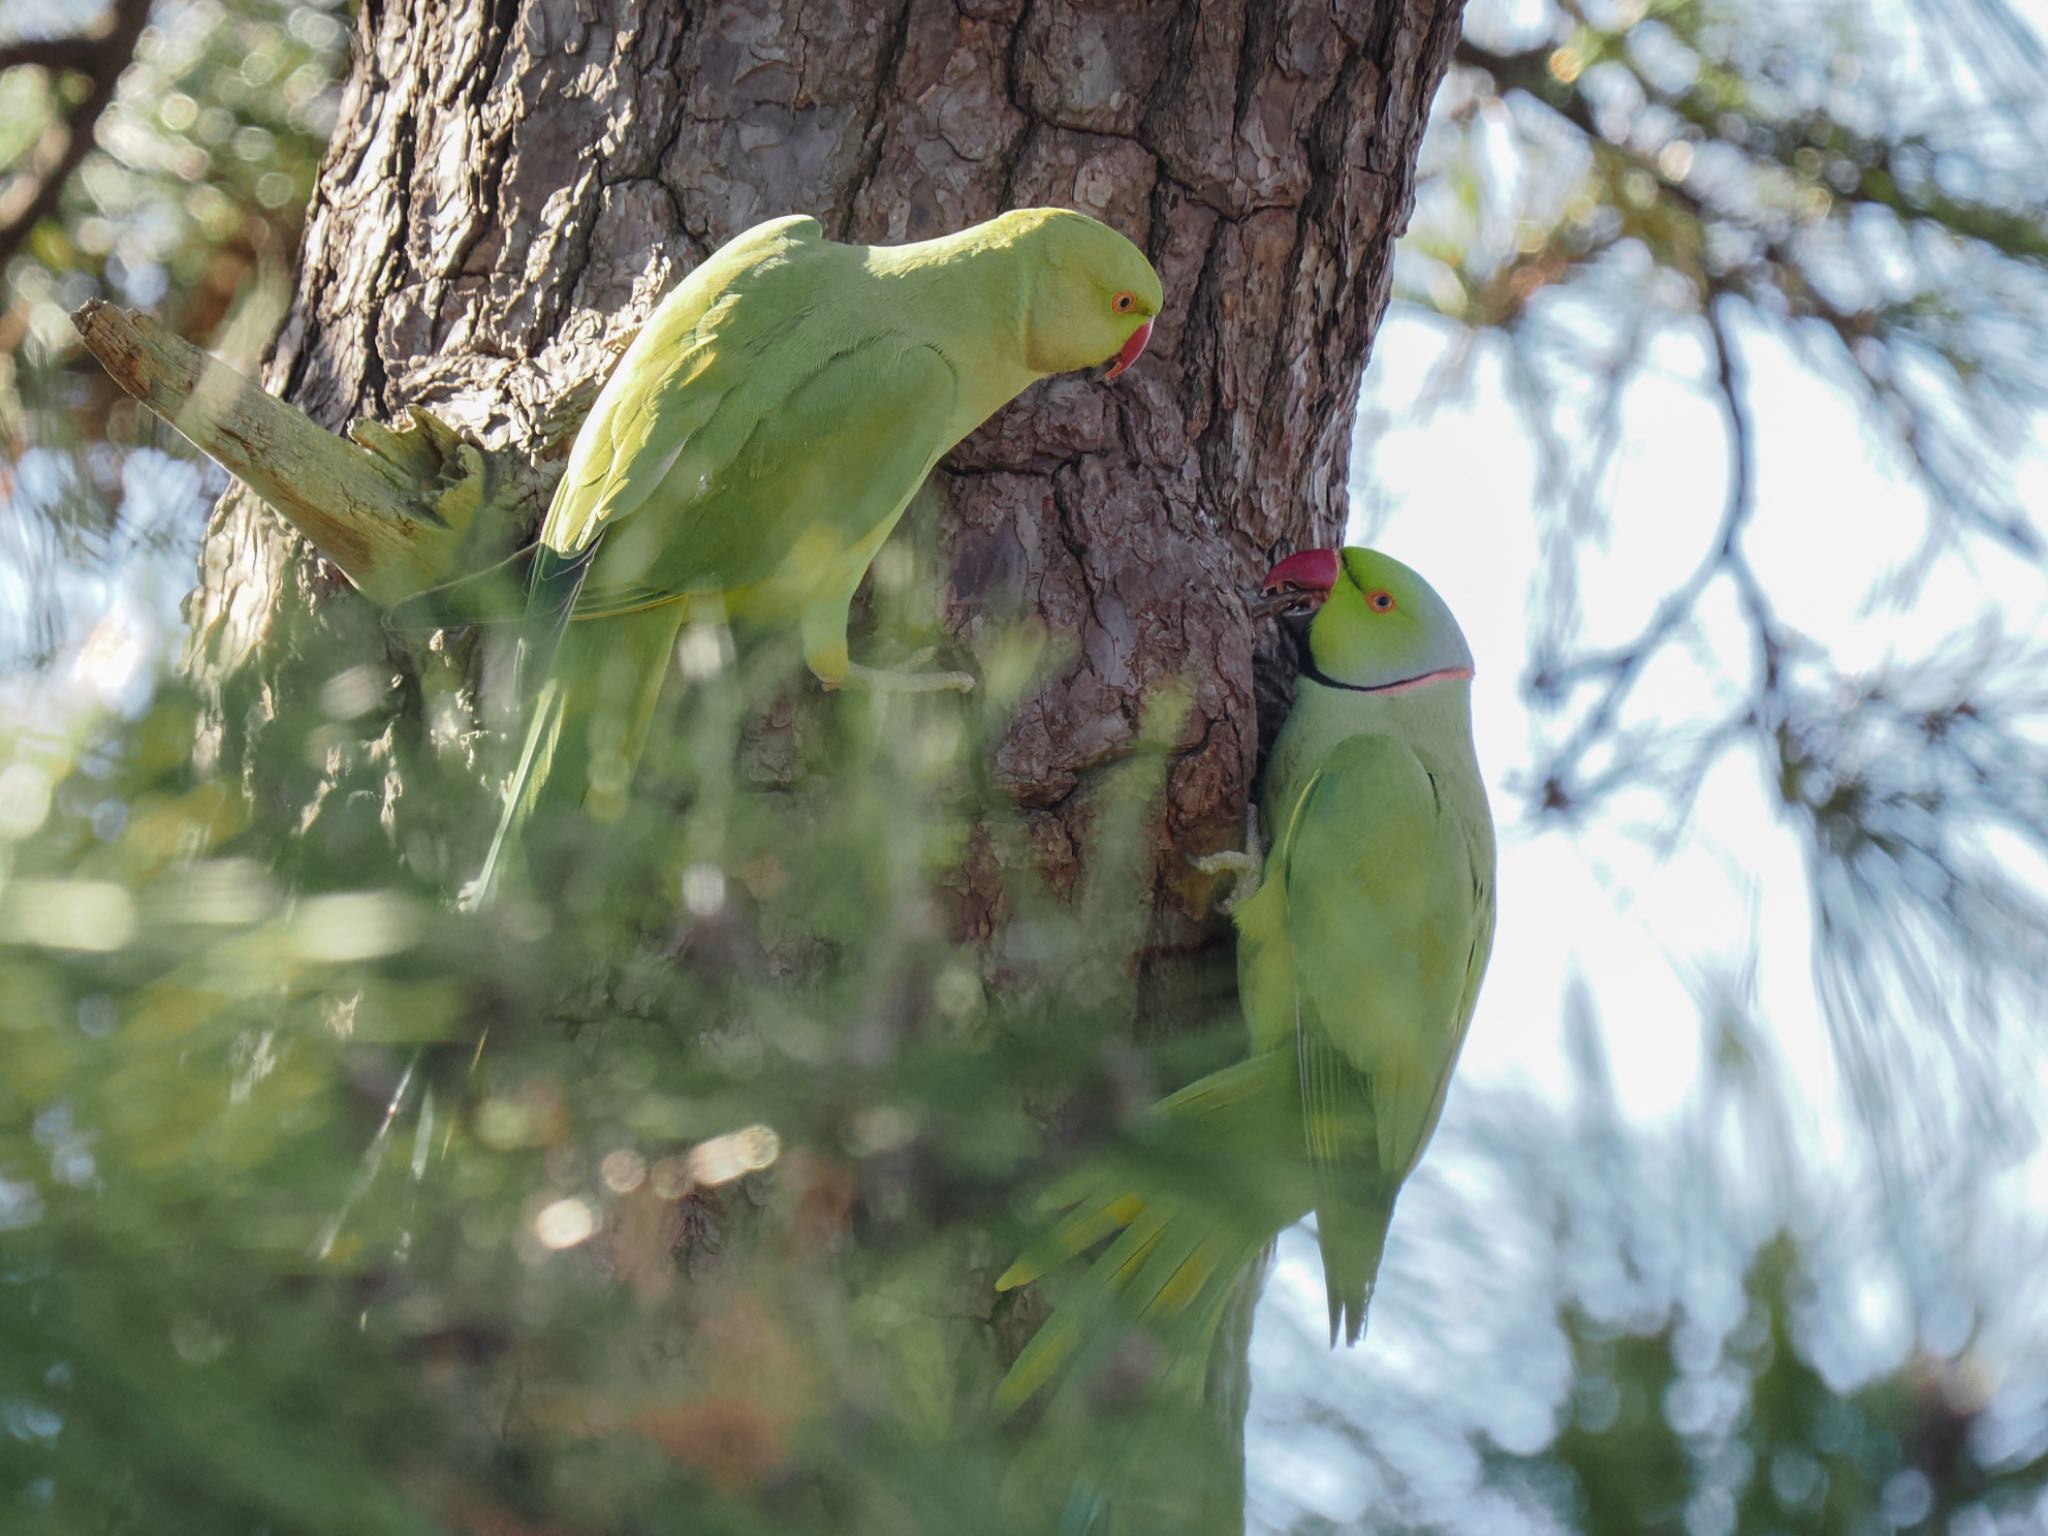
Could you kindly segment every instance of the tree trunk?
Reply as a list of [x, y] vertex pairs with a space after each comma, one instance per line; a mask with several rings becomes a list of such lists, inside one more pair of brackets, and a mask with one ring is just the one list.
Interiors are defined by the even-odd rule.
[[[1011, 3], [628, 5], [466, 4], [363, 7], [357, 60], [308, 220], [299, 289], [264, 381], [328, 427], [424, 403], [489, 447], [558, 456], [595, 384], [657, 298], [709, 250], [763, 217], [808, 210], [841, 239], [918, 239], [1027, 204], [1064, 204], [1096, 214], [1137, 239], [1161, 270], [1168, 302], [1142, 366], [1110, 391], [1077, 377], [1047, 381], [1001, 414], [946, 461], [949, 622], [972, 649], [984, 609], [1036, 611], [1077, 653], [1019, 715], [995, 753], [994, 773], [1033, 822], [1049, 875], [1068, 884], [1090, 775], [1132, 748], [1147, 692], [1183, 674], [1194, 686], [1160, 842], [1161, 945], [1197, 943], [1194, 900], [1174, 854], [1235, 845], [1254, 768], [1253, 633], [1241, 597], [1271, 551], [1327, 541], [1342, 532], [1355, 389], [1387, 298], [1393, 241], [1409, 211], [1416, 146], [1460, 17], [1456, 0], [1327, 4]], [[227, 497], [210, 525], [191, 613], [195, 659], [224, 692], [216, 745], [236, 771], [280, 690], [326, 679], [340, 659], [379, 654], [364, 605], [253, 497]], [[542, 506], [552, 464], [535, 473], [531, 504]]]
[[[423, 404], [492, 451], [536, 515], [593, 388], [657, 298], [717, 244], [765, 217], [809, 211], [837, 238], [887, 243], [939, 234], [1017, 206], [1060, 203], [1101, 216], [1147, 249], [1163, 277], [1167, 303], [1142, 363], [1111, 387], [1069, 377], [1038, 385], [950, 455], [939, 475], [946, 625], [976, 661], [992, 614], [1031, 613], [1072, 647], [1000, 734], [990, 763], [1055, 891], [1074, 889], [1097, 784], [1138, 743], [1147, 696], [1179, 678], [1191, 689], [1156, 830], [1148, 966], [1221, 942], [1206, 890], [1183, 856], [1239, 845], [1259, 740], [1248, 588], [1271, 555], [1341, 534], [1355, 393], [1386, 298], [1428, 106], [1458, 30], [1460, 0], [907, 0], [732, 0], [710, 6], [646, 0], [442, 0], [408, 7], [364, 0], [354, 68], [307, 223], [298, 294], [266, 367], [265, 383], [330, 429]], [[414, 654], [271, 511], [238, 489], [214, 513], [190, 609], [193, 672], [211, 692], [201, 750], [294, 829], [275, 851], [286, 861], [382, 842], [445, 888], [480, 802], [413, 791], [481, 737], [460, 647]], [[369, 690], [348, 745], [280, 765], [257, 749], [278, 713], [354, 668]], [[993, 856], [980, 849], [958, 875], [955, 921], [967, 936], [998, 942], [1006, 911]]]

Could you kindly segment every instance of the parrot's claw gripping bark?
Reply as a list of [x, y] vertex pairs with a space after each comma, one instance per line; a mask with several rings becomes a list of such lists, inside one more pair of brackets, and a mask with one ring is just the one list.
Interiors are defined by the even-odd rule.
[[1217, 911], [1229, 916], [1243, 902], [1256, 893], [1260, 883], [1262, 861], [1256, 853], [1228, 850], [1201, 856], [1190, 856], [1189, 863], [1199, 872], [1213, 876], [1231, 874], [1237, 877], [1233, 889], [1217, 904]]
[[935, 647], [925, 647], [908, 658], [900, 668], [871, 668], [855, 663], [849, 663], [844, 677], [826, 682], [828, 688], [856, 688], [869, 690], [922, 693], [935, 692], [971, 692], [976, 685], [972, 674], [956, 671], [918, 671], [935, 653]]
[[1190, 856], [1189, 863], [1199, 872], [1213, 876], [1231, 874], [1237, 877], [1233, 889], [1218, 905], [1218, 910], [1227, 916], [1256, 894], [1261, 884], [1263, 868], [1263, 851], [1259, 830], [1257, 808], [1248, 810], [1244, 851], [1228, 850], [1200, 856]]

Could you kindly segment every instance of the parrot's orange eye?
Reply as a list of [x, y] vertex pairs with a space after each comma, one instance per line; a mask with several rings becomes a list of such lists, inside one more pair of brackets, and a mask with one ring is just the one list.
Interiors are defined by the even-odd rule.
[[1396, 606], [1396, 602], [1392, 594], [1384, 589], [1377, 589], [1367, 594], [1367, 602], [1375, 612], [1384, 613], [1392, 611]]
[[1136, 295], [1129, 291], [1123, 291], [1116, 294], [1112, 301], [1113, 308], [1119, 313], [1130, 313], [1136, 306]]

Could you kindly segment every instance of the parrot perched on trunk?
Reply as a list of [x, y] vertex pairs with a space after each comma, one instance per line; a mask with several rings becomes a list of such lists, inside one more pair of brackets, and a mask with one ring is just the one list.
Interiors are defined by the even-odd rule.
[[894, 247], [832, 243], [814, 218], [792, 215], [755, 226], [718, 249], [659, 304], [620, 361], [580, 431], [539, 536], [520, 664], [534, 693], [530, 725], [493, 848], [471, 896], [487, 891], [508, 837], [541, 797], [616, 815], [641, 749], [680, 626], [700, 608], [750, 624], [796, 627], [807, 665], [827, 686], [972, 687], [964, 674], [877, 674], [848, 659], [848, 609], [869, 563], [940, 456], [1026, 387], [1047, 375], [1110, 364], [1106, 378], [1122, 373], [1142, 353], [1163, 300], [1159, 277], [1138, 247], [1100, 222], [1067, 209], [1021, 209], [938, 239]]
[[1117, 1238], [1019, 1356], [1000, 1392], [1012, 1404], [1034, 1392], [1105, 1315], [1145, 1320], [1166, 1338], [1173, 1372], [1199, 1392], [1211, 1342], [1234, 1290], [1280, 1230], [1313, 1209], [1317, 1220], [1333, 1341], [1359, 1339], [1397, 1193], [1433, 1134], [1478, 993], [1494, 930], [1495, 833], [1473, 746], [1470, 713], [1471, 652], [1451, 612], [1419, 574], [1368, 548], [1310, 550], [1276, 564], [1263, 584], [1276, 606], [1309, 607], [1295, 701], [1264, 773], [1263, 812], [1272, 847], [1256, 891], [1237, 903], [1239, 996], [1250, 1037], [1250, 1058], [1192, 1084], [1150, 1111], [1126, 1150], [1101, 1157], [1048, 1197], [1066, 1216], [996, 1282], [1001, 1290], [1027, 1283], [1108, 1235]]

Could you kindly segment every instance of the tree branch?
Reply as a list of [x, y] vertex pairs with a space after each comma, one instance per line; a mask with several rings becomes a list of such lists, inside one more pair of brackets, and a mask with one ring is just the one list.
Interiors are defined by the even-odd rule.
[[1729, 483], [1719, 524], [1706, 554], [1688, 577], [1661, 602], [1644, 628], [1625, 645], [1553, 668], [1531, 682], [1537, 694], [1555, 699], [1582, 680], [1605, 678], [1604, 689], [1541, 774], [1543, 801], [1549, 808], [1566, 810], [1585, 798], [1572, 784], [1579, 767], [1598, 742], [1610, 735], [1645, 666], [1694, 615], [1704, 591], [1721, 575], [1730, 575], [1758, 645], [1759, 695], [1767, 700], [1778, 689], [1786, 646], [1763, 592], [1741, 548], [1741, 537], [1754, 512], [1751, 427], [1734, 347], [1719, 310], [1725, 291], [1710, 288], [1702, 301], [1715, 392], [1726, 418], [1729, 459]]
[[61, 37], [19, 40], [0, 47], [0, 73], [19, 67], [36, 67], [54, 71], [90, 71], [101, 60], [107, 40], [106, 36], [78, 34]]
[[485, 566], [511, 547], [515, 518], [493, 493], [507, 478], [493, 473], [482, 452], [422, 408], [413, 407], [408, 425], [396, 428], [361, 420], [349, 429], [356, 446], [322, 429], [304, 415], [146, 317], [94, 299], [71, 316], [85, 344], [120, 386], [256, 492], [305, 536], [370, 599], [386, 607]]

